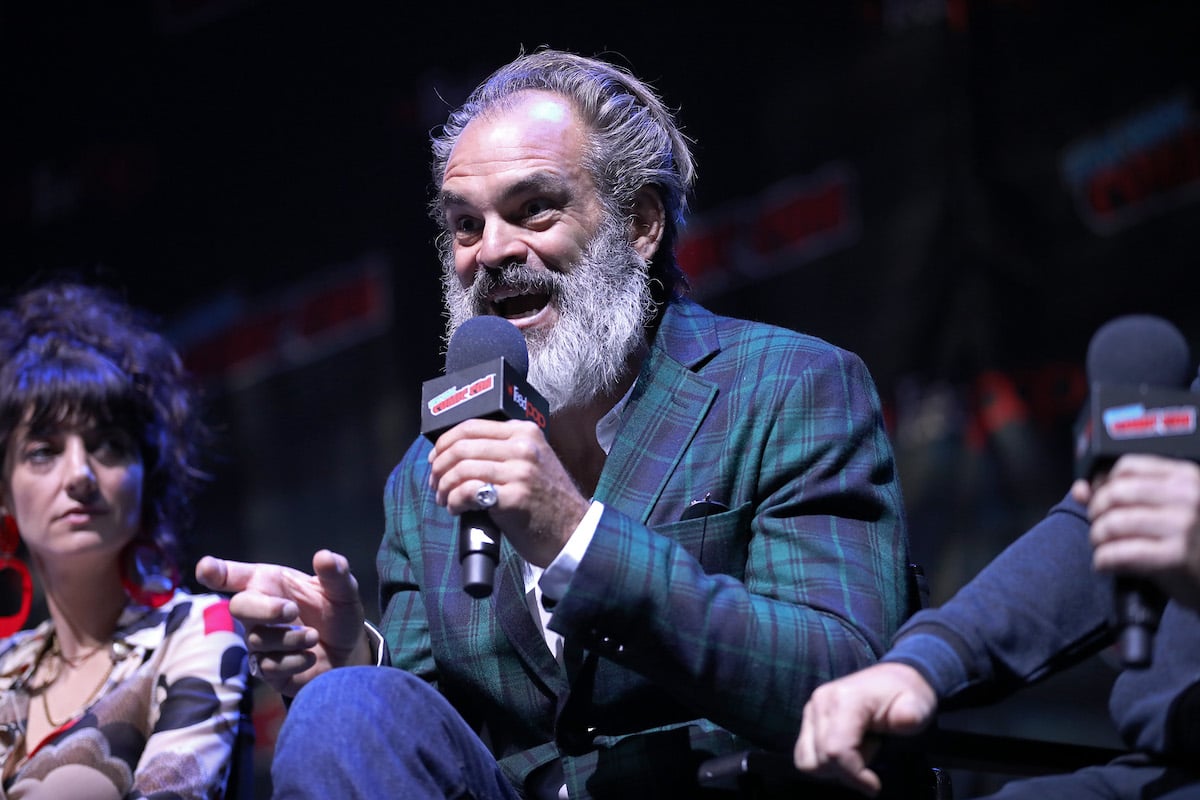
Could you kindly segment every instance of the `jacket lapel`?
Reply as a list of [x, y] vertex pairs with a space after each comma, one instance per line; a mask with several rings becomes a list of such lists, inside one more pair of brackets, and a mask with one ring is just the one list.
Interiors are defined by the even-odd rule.
[[506, 541], [502, 541], [501, 560], [497, 573], [495, 606], [500, 627], [530, 671], [549, 691], [557, 695], [565, 692], [568, 686], [564, 672], [551, 652], [527, 602], [524, 588], [523, 563], [516, 551]]
[[637, 517], [644, 524], [649, 522], [657, 502], [668, 480], [696, 433], [717, 395], [717, 385], [700, 377], [692, 370], [720, 350], [713, 315], [690, 301], [677, 301], [668, 308], [635, 386], [619, 432], [601, 474], [596, 493], [596, 499]]

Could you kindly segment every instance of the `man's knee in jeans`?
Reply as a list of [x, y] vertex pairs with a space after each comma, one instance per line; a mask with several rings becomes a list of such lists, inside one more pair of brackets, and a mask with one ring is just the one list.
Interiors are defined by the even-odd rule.
[[425, 681], [409, 672], [389, 667], [361, 666], [333, 669], [317, 677], [297, 693], [290, 706], [288, 716], [322, 715], [328, 718], [338, 717], [358, 726], [385, 715], [389, 717], [414, 715], [420, 718], [427, 718], [429, 714], [449, 708], [439, 693]]

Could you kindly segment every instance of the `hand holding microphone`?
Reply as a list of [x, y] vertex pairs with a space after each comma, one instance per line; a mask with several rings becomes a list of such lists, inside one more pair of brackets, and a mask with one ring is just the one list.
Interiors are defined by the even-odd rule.
[[[1167, 321], [1150, 315], [1130, 315], [1112, 320], [1098, 330], [1089, 344], [1087, 360], [1089, 399], [1082, 416], [1076, 451], [1078, 476], [1089, 481], [1100, 475], [1107, 476], [1094, 493], [1086, 486], [1076, 488], [1076, 498], [1087, 502], [1093, 522], [1092, 541], [1098, 548], [1110, 544], [1112, 537], [1150, 539], [1157, 533], [1146, 527], [1179, 518], [1172, 509], [1164, 516], [1164, 493], [1169, 487], [1152, 472], [1143, 471], [1147, 464], [1168, 463], [1172, 460], [1200, 461], [1200, 434], [1197, 430], [1197, 406], [1200, 396], [1186, 389], [1192, 373], [1189, 349], [1183, 335]], [[1145, 570], [1120, 569], [1110, 547], [1097, 550], [1097, 568], [1110, 567], [1115, 573], [1120, 655], [1127, 666], [1144, 667], [1150, 663], [1153, 637], [1164, 600], [1156, 586], [1144, 578]]]
[[1087, 505], [1092, 522], [1090, 534], [1094, 566], [1099, 572], [1139, 576], [1152, 581], [1178, 602], [1200, 612], [1200, 465], [1188, 460], [1133, 454], [1118, 458], [1103, 482], [1094, 487], [1081, 480], [1073, 487], [1073, 494], [1078, 501]]
[[[422, 434], [436, 443], [442, 435], [460, 423], [472, 419], [530, 419], [544, 429], [548, 415], [547, 402], [525, 382], [528, 366], [528, 351], [523, 335], [514, 325], [500, 317], [482, 316], [467, 320], [455, 332], [448, 343], [445, 376], [425, 382], [422, 392]], [[463, 569], [464, 591], [479, 599], [492, 594], [494, 569], [499, 560], [500, 530], [488, 512], [500, 501], [498, 491], [491, 479], [485, 479], [474, 492], [474, 508], [462, 512], [459, 521], [459, 559]]]

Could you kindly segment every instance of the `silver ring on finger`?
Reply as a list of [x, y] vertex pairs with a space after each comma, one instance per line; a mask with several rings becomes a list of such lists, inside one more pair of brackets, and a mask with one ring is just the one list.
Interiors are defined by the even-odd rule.
[[490, 483], [484, 483], [475, 493], [474, 498], [477, 505], [480, 509], [486, 510], [496, 505], [498, 501], [498, 493], [496, 487]]

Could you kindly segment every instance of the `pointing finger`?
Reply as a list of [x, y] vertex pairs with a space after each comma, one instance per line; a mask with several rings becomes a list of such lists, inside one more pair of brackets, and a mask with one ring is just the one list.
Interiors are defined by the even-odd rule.
[[325, 595], [334, 603], [354, 603], [360, 601], [357, 582], [350, 569], [348, 560], [343, 556], [328, 550], [320, 550], [313, 557], [313, 568]]
[[202, 584], [213, 591], [226, 592], [235, 592], [244, 590], [253, 571], [234, 574], [237, 570], [231, 570], [231, 566], [237, 563], [205, 555], [199, 560], [195, 569], [196, 579]]

